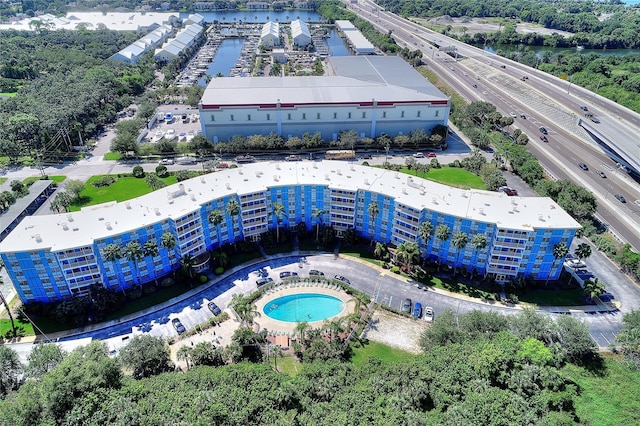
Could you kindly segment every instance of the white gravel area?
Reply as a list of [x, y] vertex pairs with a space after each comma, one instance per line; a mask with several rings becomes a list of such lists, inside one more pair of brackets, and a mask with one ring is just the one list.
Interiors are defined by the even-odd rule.
[[373, 315], [372, 320], [369, 326], [365, 331], [363, 337], [378, 342], [413, 353], [417, 353], [421, 352], [418, 342], [421, 334], [428, 325], [425, 321], [408, 318], [399, 316], [386, 311], [376, 311]]

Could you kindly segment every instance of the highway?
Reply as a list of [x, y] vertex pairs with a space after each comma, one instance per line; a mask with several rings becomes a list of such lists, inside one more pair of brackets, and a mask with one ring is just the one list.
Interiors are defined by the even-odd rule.
[[[468, 102], [485, 101], [494, 104], [502, 114], [514, 113], [516, 117], [511, 129], [520, 128], [530, 139], [528, 146], [552, 178], [570, 180], [592, 191], [598, 200], [597, 216], [619, 240], [631, 244], [636, 250], [640, 250], [640, 207], [633, 200], [640, 200], [640, 189], [637, 182], [617, 166], [617, 162], [594, 141], [578, 123], [584, 112], [580, 107], [585, 106], [607, 125], [616, 126], [636, 135], [640, 133], [640, 115], [571, 83], [529, 67], [460, 42], [387, 12], [370, 0], [360, 0], [357, 4], [347, 2], [347, 7], [369, 21], [381, 32], [391, 31], [397, 43], [410, 49], [420, 49], [424, 54], [423, 59], [434, 72]], [[548, 129], [548, 143], [541, 141], [539, 127]], [[457, 60], [440, 49], [456, 50]], [[577, 166], [582, 161], [590, 168], [586, 172]], [[627, 202], [622, 204], [614, 197], [621, 194]], [[605, 178], [600, 177], [597, 171], [605, 172]]]

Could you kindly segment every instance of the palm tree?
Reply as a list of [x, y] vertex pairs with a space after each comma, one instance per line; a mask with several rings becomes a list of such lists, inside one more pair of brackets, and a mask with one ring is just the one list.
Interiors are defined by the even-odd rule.
[[419, 249], [417, 243], [410, 243], [404, 242], [397, 246], [396, 253], [396, 258], [401, 264], [405, 266], [405, 270], [410, 274], [411, 272], [413, 263], [418, 260], [419, 254]]
[[186, 274], [189, 279], [192, 280], [195, 278], [195, 271], [194, 267], [195, 263], [195, 258], [189, 254], [185, 254], [181, 259], [180, 262], [182, 271]]
[[598, 278], [594, 278], [594, 280], [586, 280], [584, 283], [584, 295], [585, 295], [592, 300], [594, 300], [600, 296], [605, 292], [605, 287], [604, 283], [598, 281]]
[[418, 235], [420, 239], [424, 241], [425, 247], [425, 254], [429, 253], [428, 249], [428, 245], [430, 240], [434, 233], [434, 228], [432, 222], [424, 222], [419, 225], [418, 231]]
[[281, 347], [277, 345], [276, 345], [271, 348], [271, 355], [273, 356], [274, 362], [274, 368], [277, 372], [278, 371], [277, 366], [277, 358], [282, 356], [283, 352]]
[[232, 294], [230, 305], [240, 318], [243, 324], [250, 324], [253, 322], [253, 318], [257, 313], [255, 305], [252, 304], [249, 298], [240, 293]]
[[471, 245], [474, 247], [475, 251], [474, 256], [474, 260], [473, 264], [477, 263], [478, 251], [484, 249], [488, 244], [487, 237], [483, 234], [475, 234], [473, 238], [471, 240]]
[[191, 369], [190, 368], [190, 359], [192, 350], [191, 347], [187, 346], [188, 345], [183, 345], [177, 352], [176, 356], [178, 360], [185, 361], [187, 366], [187, 370]]
[[440, 241], [440, 246], [438, 252], [439, 257], [441, 257], [441, 249], [444, 242], [449, 240], [451, 236], [451, 232], [450, 228], [446, 225], [445, 224], [441, 224], [436, 228], [435, 233], [436, 238]]
[[[171, 264], [171, 254], [173, 254], [175, 258], [175, 248], [177, 245], [177, 241], [174, 235], [167, 231], [162, 234], [160, 240], [160, 246], [167, 250]], [[173, 273], [175, 279], [175, 270]]]
[[111, 243], [104, 248], [102, 253], [104, 258], [108, 261], [113, 262], [115, 271], [117, 275], [117, 279], [122, 275], [120, 269], [120, 265], [119, 261], [123, 258], [123, 249], [121, 245], [117, 244]]
[[304, 343], [306, 340], [306, 333], [309, 329], [310, 327], [308, 323], [309, 322], [303, 321], [305, 322], [297, 323], [297, 324], [294, 330], [298, 335], [301, 342]]
[[[158, 245], [155, 241], [149, 240], [143, 244], [142, 248], [144, 257], [151, 257], [153, 265], [153, 258], [159, 255], [159, 250]], [[152, 269], [153, 271], [153, 275], [156, 286], [158, 285], [157, 280], [157, 274], [154, 265]]]
[[455, 272], [455, 268], [458, 268], [460, 254], [463, 248], [467, 246], [468, 240], [468, 235], [464, 232], [460, 231], [453, 236], [452, 241], [452, 245], [457, 249], [456, 257], [456, 261], [454, 267], [454, 274]]
[[217, 238], [218, 246], [222, 245], [221, 244], [220, 231], [220, 224], [224, 221], [224, 217], [221, 211], [217, 209], [216, 209], [214, 210], [213, 210], [209, 213], [208, 218], [209, 223], [215, 226], [217, 231]]
[[372, 201], [371, 203], [370, 201], [368, 208], [368, 212], [370, 220], [369, 228], [369, 232], [371, 240], [371, 244], [373, 244], [374, 239], [375, 227], [375, 220], [380, 211], [379, 208], [378, 203], [374, 201]]
[[373, 253], [376, 258], [383, 259], [387, 251], [387, 248], [385, 244], [380, 242], [377, 242], [375, 247]]
[[592, 254], [592, 250], [590, 246], [586, 243], [580, 243], [574, 251], [574, 253], [578, 258], [579, 262], [580, 260], [588, 258]]
[[319, 226], [322, 221], [322, 215], [326, 213], [326, 211], [321, 209], [314, 208], [312, 211], [312, 218], [317, 220], [316, 221], [316, 241], [320, 240], [319, 239]]
[[285, 210], [285, 208], [284, 204], [280, 202], [277, 202], [273, 204], [273, 208], [272, 212], [276, 219], [277, 231], [277, 238], [276, 242], [279, 243], [279, 231], [280, 221], [283, 214]]
[[240, 207], [236, 200], [232, 200], [227, 203], [226, 208], [226, 212], [230, 217], [231, 215], [232, 223], [232, 232], [234, 241], [235, 243], [235, 217], [239, 215], [240, 213]]
[[564, 259], [568, 253], [568, 248], [564, 242], [560, 242], [554, 245], [553, 250], [554, 262], [553, 260], [551, 271], [549, 271], [549, 274], [545, 283], [545, 286], [547, 286], [552, 271], [555, 270], [556, 265], [556, 261], [560, 259]]
[[132, 241], [127, 243], [124, 250], [127, 260], [133, 264], [134, 278], [134, 283], [136, 279], [140, 285], [141, 284], [139, 275], [138, 270], [138, 263], [144, 256], [142, 247], [138, 241]]

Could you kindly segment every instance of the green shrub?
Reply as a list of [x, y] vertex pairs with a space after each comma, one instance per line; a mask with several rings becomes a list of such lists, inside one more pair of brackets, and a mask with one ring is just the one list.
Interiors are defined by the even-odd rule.
[[140, 166], [134, 166], [132, 170], [133, 176], [137, 178], [143, 178], [145, 175], [144, 169]]
[[400, 268], [398, 266], [394, 266], [390, 269], [391, 271], [392, 272], [398, 274], [400, 273]]
[[230, 166], [229, 164], [229, 169], [234, 169], [238, 167], [236, 164], [231, 164]]
[[170, 175], [169, 174], [167, 167], [163, 165], [158, 165], [155, 169], [156, 174], [161, 178], [164, 178]]
[[92, 184], [95, 188], [107, 187], [116, 182], [116, 178], [110, 175], [105, 175], [94, 181]]
[[208, 281], [208, 277], [204, 274], [199, 276], [199, 281], [202, 283], [206, 283]]
[[217, 267], [214, 272], [216, 275], [220, 275], [224, 272], [224, 268], [222, 267]]

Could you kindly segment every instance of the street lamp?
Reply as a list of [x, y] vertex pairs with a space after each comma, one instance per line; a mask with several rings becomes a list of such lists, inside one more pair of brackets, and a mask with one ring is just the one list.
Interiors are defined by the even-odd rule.
[[608, 187], [604, 200], [606, 201], [607, 198], [613, 183], [617, 175], [617, 172], [620, 170], [625, 168], [625, 166], [619, 163], [616, 163], [616, 169]]

